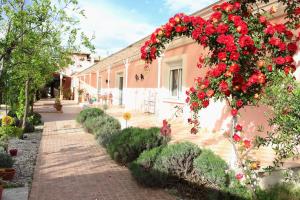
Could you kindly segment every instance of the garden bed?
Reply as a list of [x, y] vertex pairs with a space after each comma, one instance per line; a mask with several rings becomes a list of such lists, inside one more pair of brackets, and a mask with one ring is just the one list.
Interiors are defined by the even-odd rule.
[[35, 132], [25, 134], [25, 139], [23, 140], [15, 138], [10, 139], [9, 142], [9, 149], [18, 149], [18, 155], [14, 158], [15, 162], [14, 163], [13, 168], [16, 169], [16, 174], [13, 180], [9, 182], [8, 182], [7, 186], [10, 187], [19, 187], [28, 186], [30, 185], [32, 181], [35, 164], [39, 146], [42, 134], [43, 127], [41, 124], [40, 126], [36, 126]]

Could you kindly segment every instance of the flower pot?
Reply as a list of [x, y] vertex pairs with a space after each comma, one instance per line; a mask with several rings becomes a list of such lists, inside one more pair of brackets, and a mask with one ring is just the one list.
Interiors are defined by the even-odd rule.
[[61, 111], [62, 109], [62, 105], [60, 104], [55, 104], [54, 107], [55, 107], [57, 111]]
[[9, 152], [12, 157], [17, 156], [17, 154], [18, 150], [16, 149], [10, 149]]
[[2, 200], [2, 196], [3, 192], [4, 189], [2, 184], [0, 182], [0, 200]]
[[0, 178], [2, 178], [4, 180], [10, 181], [14, 178], [16, 171], [15, 169], [11, 168], [0, 168]]

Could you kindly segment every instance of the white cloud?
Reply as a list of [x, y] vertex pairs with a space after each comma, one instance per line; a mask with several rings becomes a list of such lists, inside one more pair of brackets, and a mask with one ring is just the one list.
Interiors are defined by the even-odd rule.
[[98, 1], [90, 2], [86, 1], [81, 3], [81, 8], [85, 10], [86, 18], [81, 19], [80, 25], [83, 31], [89, 35], [95, 34], [96, 38], [93, 43], [95, 44], [96, 48], [98, 54], [102, 56], [106, 56], [108, 51], [109, 55], [129, 45], [146, 36], [152, 32], [155, 27], [143, 21], [141, 17], [135, 12], [129, 10], [125, 10], [114, 5], [105, 4], [104, 1]]
[[190, 14], [199, 10], [215, 2], [216, 2], [216, 0], [212, 1], [213, 0], [164, 0], [165, 2], [165, 6], [170, 9], [171, 12], [181, 12], [184, 10], [185, 10], [189, 13], [186, 14]]

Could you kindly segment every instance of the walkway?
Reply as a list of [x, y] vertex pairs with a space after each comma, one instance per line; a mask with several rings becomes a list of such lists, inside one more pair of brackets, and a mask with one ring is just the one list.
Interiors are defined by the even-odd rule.
[[[128, 169], [120, 166], [110, 159], [105, 150], [97, 144], [94, 139], [93, 135], [85, 133], [83, 129], [73, 120], [80, 109], [77, 105], [70, 103], [65, 103], [63, 109], [65, 113], [44, 113], [42, 114], [45, 121], [44, 130], [36, 166], [32, 188], [29, 200], [153, 200], [169, 200], [176, 199], [162, 190], [154, 190], [140, 187], [131, 176]], [[36, 109], [39, 110], [47, 102], [40, 102]]]

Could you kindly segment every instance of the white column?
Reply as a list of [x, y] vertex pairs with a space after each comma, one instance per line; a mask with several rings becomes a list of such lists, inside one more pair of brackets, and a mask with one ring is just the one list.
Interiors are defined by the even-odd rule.
[[124, 61], [125, 69], [125, 87], [127, 90], [128, 86], [128, 73], [129, 63], [129, 59], [128, 58]]
[[162, 68], [161, 70], [162, 66], [162, 60], [164, 55], [163, 54], [159, 57], [158, 58], [158, 64], [157, 68], [158, 66], [157, 83], [157, 89], [156, 102], [156, 106], [155, 111], [156, 109], [156, 114], [159, 115], [160, 98], [161, 92], [161, 76], [162, 72], [161, 74]]
[[64, 74], [60, 73], [60, 100], [64, 99], [63, 98], [63, 82], [62, 84], [63, 79], [63, 75]]
[[128, 105], [127, 100], [129, 96], [128, 91], [129, 93], [128, 88], [128, 76], [129, 78], [128, 74], [129, 62], [129, 58], [127, 58], [127, 59], [122, 62], [124, 62], [125, 70], [125, 81], [123, 93], [123, 105], [125, 105], [125, 109]]
[[110, 90], [110, 78], [111, 70], [111, 66], [109, 66], [108, 69], [108, 90]]
[[97, 100], [99, 103], [99, 73], [101, 72], [97, 71], [96, 74], [97, 72], [96, 77], [97, 78], [96, 82], [97, 86], [96, 84], [97, 92], [96, 91], [97, 94]]

